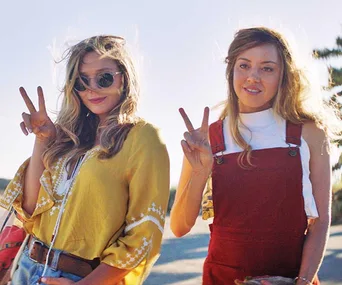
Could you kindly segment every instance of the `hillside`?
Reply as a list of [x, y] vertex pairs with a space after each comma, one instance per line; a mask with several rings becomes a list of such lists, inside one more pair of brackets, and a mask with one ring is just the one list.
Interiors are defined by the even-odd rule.
[[0, 178], [0, 191], [3, 191], [6, 187], [10, 181], [9, 179]]

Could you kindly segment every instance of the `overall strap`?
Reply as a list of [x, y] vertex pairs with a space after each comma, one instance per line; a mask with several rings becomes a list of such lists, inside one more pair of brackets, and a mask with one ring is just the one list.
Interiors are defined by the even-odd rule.
[[301, 140], [302, 128], [303, 124], [295, 124], [287, 120], [286, 123], [286, 143], [290, 143], [299, 146], [301, 145]]
[[223, 120], [218, 120], [210, 125], [209, 128], [209, 135], [212, 152], [214, 154], [218, 152], [223, 151], [225, 150], [225, 146], [223, 132]]

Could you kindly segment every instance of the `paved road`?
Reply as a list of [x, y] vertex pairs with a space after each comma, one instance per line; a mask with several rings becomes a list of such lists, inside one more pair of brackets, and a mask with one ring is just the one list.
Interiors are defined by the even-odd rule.
[[[201, 285], [201, 279], [202, 264], [207, 253], [207, 248], [209, 237], [207, 223], [199, 219], [190, 234], [180, 239], [174, 237], [170, 230], [168, 217], [166, 222], [164, 238], [161, 255], [144, 285]], [[322, 285], [342, 285], [342, 225], [332, 227], [328, 246], [325, 258], [319, 274]]]

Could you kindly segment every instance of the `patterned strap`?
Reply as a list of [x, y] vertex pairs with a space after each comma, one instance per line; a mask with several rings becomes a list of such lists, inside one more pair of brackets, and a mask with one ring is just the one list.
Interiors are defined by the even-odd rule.
[[0, 233], [2, 232], [6, 225], [8, 221], [11, 216], [15, 211], [13, 207], [13, 205], [8, 212], [8, 213], [5, 219], [4, 220], [4, 221], [1, 227]]
[[302, 128], [303, 124], [295, 124], [287, 120], [286, 123], [286, 143], [289, 143], [294, 144], [298, 146], [301, 146], [301, 140]]
[[223, 151], [225, 150], [225, 146], [223, 134], [223, 120], [218, 120], [210, 125], [209, 128], [209, 135], [212, 152], [214, 154], [218, 152]]

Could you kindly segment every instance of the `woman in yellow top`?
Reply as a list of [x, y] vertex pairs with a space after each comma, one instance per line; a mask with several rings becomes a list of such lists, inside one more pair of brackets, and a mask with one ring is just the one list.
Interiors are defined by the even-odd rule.
[[12, 205], [23, 218], [25, 230], [31, 235], [13, 276], [12, 285], [38, 284], [142, 284], [159, 253], [169, 192], [169, 159], [167, 150], [156, 128], [136, 115], [139, 91], [136, 73], [123, 38], [112, 36], [96, 36], [84, 40], [69, 49], [67, 56], [67, 69], [61, 109], [54, 124], [47, 115], [42, 88], [38, 86], [39, 109], [35, 108], [23, 87], [20, 91], [30, 113], [23, 113], [22, 131], [26, 134], [34, 133], [36, 137], [32, 156], [21, 166], [2, 197], [1, 206], [8, 208]]

